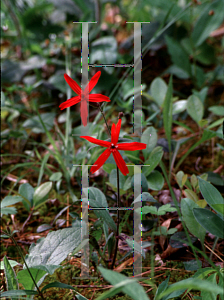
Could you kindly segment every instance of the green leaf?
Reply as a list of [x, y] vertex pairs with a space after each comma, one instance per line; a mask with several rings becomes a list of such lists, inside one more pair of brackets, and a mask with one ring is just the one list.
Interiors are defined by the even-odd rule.
[[157, 191], [161, 190], [164, 184], [164, 179], [162, 175], [159, 171], [155, 170], [150, 173], [150, 174], [147, 178], [148, 184], [148, 188], [153, 190], [157, 190]]
[[[205, 300], [215, 300], [217, 299], [217, 295], [220, 294], [216, 291], [211, 292], [203, 291], [202, 290], [201, 295], [202, 299]], [[213, 273], [215, 274], [211, 274], [206, 280], [206, 282], [209, 282], [215, 285], [216, 283], [216, 279], [217, 273]]]
[[173, 118], [172, 113], [172, 95], [173, 91], [172, 78], [172, 74], [169, 81], [169, 83], [168, 88], [164, 102], [163, 113], [163, 122], [167, 139], [168, 141], [169, 148], [169, 152], [171, 152], [171, 139], [172, 121]]
[[[195, 271], [202, 267], [202, 265], [201, 261], [193, 260], [188, 261], [184, 262], [184, 264], [185, 270], [190, 271]], [[198, 264], [199, 262], [199, 266]]]
[[[221, 213], [223, 209], [222, 207], [224, 203], [224, 202], [223, 198], [219, 192], [213, 185], [206, 181], [198, 177], [199, 183], [199, 188], [203, 196], [206, 201], [217, 213]], [[217, 204], [223, 204], [219, 207], [220, 206], [213, 206]]]
[[[139, 283], [135, 282], [135, 280], [131, 279], [129, 279], [123, 275], [117, 272], [106, 269], [102, 267], [98, 267], [99, 270], [103, 276], [105, 280], [106, 280], [112, 284], [113, 285], [114, 285], [120, 284], [122, 286], [123, 284], [123, 288], [121, 289], [123, 293], [129, 295], [132, 299], [137, 300], [141, 299], [142, 300], [149, 300], [149, 299], [144, 289]], [[126, 280], [130, 280], [134, 281], [130, 284], [127, 284]], [[107, 298], [98, 298], [95, 300], [100, 300], [105, 299]]]
[[29, 211], [32, 206], [33, 208], [33, 201], [34, 189], [29, 183], [25, 183], [21, 185], [20, 184], [19, 190], [19, 194], [23, 196], [23, 197], [29, 201], [30, 205], [30, 207], [29, 207], [27, 202], [23, 199], [23, 203], [26, 209]]
[[193, 211], [194, 208], [199, 208], [199, 206], [192, 200], [187, 198], [183, 198], [181, 201], [181, 210], [184, 222], [185, 222], [187, 227], [191, 233], [195, 236], [199, 238], [202, 244], [204, 243], [204, 239], [206, 234], [206, 230], [198, 223], [194, 216]]
[[158, 137], [157, 138], [157, 133], [154, 127], [150, 126], [143, 132], [143, 133], [141, 137], [141, 143], [143, 143], [147, 144], [147, 148], [142, 150], [144, 158], [147, 159], [149, 155], [155, 147], [156, 146]]
[[216, 291], [222, 295], [224, 294], [223, 288], [220, 287], [216, 284], [211, 283], [206, 281], [207, 280], [201, 280], [193, 278], [189, 278], [189, 279], [182, 280], [169, 286], [169, 287], [156, 298], [156, 300], [158, 300], [169, 294], [174, 291], [191, 288], [192, 289], [201, 291], [214, 292]]
[[81, 240], [81, 227], [67, 228], [48, 233], [48, 235], [44, 238], [39, 239], [36, 244], [32, 244], [29, 250], [29, 254], [26, 257], [26, 262], [30, 268], [40, 265], [59, 265], [67, 256], [71, 252], [78, 246]]
[[191, 67], [188, 55], [187, 53], [180, 43], [175, 39], [168, 36], [165, 37], [168, 49], [168, 51], [171, 57], [172, 62], [178, 67], [185, 71], [188, 75], [191, 75]]
[[[33, 290], [35, 289], [35, 285], [27, 269], [25, 269], [20, 271], [19, 271], [17, 275], [18, 282], [23, 285], [24, 288], [28, 290]], [[34, 268], [29, 268], [30, 271], [36, 283], [46, 274], [46, 271]]]
[[147, 177], [154, 170], [161, 160], [163, 155], [163, 152], [162, 147], [158, 146], [159, 147], [154, 148], [152, 152], [150, 154], [147, 160], [146, 162], [145, 160], [145, 165], [148, 165], [142, 167], [142, 173]]
[[149, 194], [151, 193], [145, 192], [144, 192], [138, 196], [131, 204], [132, 205], [137, 202], [142, 202], [140, 201], [145, 202], [157, 203], [157, 201], [153, 198], [154, 197]]
[[41, 204], [45, 201], [45, 197], [47, 196], [50, 191], [52, 187], [52, 182], [48, 181], [50, 182], [47, 182], [41, 185], [36, 189], [34, 193], [33, 198], [34, 207], [36, 207]]
[[5, 207], [10, 206], [22, 201], [23, 198], [19, 196], [7, 196], [2, 200], [1, 205], [1, 209]]
[[224, 116], [224, 106], [211, 106], [207, 109], [210, 111], [214, 114], [218, 116]]
[[[10, 290], [17, 290], [19, 289], [18, 284], [16, 277], [15, 271], [14, 270], [10, 264], [6, 256], [4, 256], [3, 261], [5, 274], [7, 285], [7, 289]], [[16, 299], [14, 298], [12, 298], [12, 300]]]
[[52, 181], [59, 181], [62, 177], [62, 173], [60, 172], [55, 172], [57, 173], [53, 173], [50, 177], [49, 180]]
[[171, 204], [164, 204], [166, 205], [161, 205], [163, 206], [159, 207], [158, 211], [158, 215], [163, 215], [167, 213], [168, 212], [172, 212], [176, 211], [176, 208], [172, 207], [171, 208]]
[[184, 191], [187, 197], [188, 198], [194, 201], [195, 203], [199, 200], [197, 194], [193, 191], [189, 189], [185, 189]]
[[224, 237], [224, 221], [217, 215], [210, 211], [206, 209], [200, 208], [194, 208], [193, 211], [193, 213], [196, 219], [201, 226], [207, 230], [207, 231], [216, 236], [223, 239]]
[[158, 105], [160, 107], [162, 107], [166, 94], [167, 90], [167, 85], [165, 81], [162, 78], [158, 77], [152, 81], [152, 82], [150, 86], [150, 91], [152, 96], [154, 100]]
[[178, 100], [180, 101], [176, 101], [174, 104], [173, 102], [172, 115], [178, 114], [184, 111], [185, 109], [186, 111], [187, 105], [187, 100]]
[[18, 299], [21, 297], [19, 296], [34, 295], [38, 295], [38, 292], [31, 290], [13, 290], [15, 291], [9, 290], [11, 291], [8, 291], [1, 293], [0, 298], [7, 297], [17, 297], [14, 299]]
[[[210, 3], [208, 3], [205, 7], [203, 11], [195, 24], [192, 34], [192, 39], [195, 46], [196, 47], [200, 46], [205, 40], [209, 37], [210, 33], [219, 27], [223, 21], [224, 2], [219, 0], [217, 0]], [[214, 12], [214, 14], [209, 14], [210, 10]]]
[[55, 282], [50, 283], [46, 285], [42, 288], [41, 292], [45, 291], [45, 290], [53, 287], [56, 288], [71, 289], [75, 291], [75, 288], [73, 286], [69, 285], [59, 282], [55, 281]]
[[204, 113], [204, 107], [201, 101], [197, 96], [193, 95], [192, 95], [188, 98], [187, 103], [187, 110], [188, 114], [192, 117], [192, 119], [198, 123], [203, 117]]
[[145, 254], [144, 249], [141, 254], [141, 245], [135, 241], [131, 240], [127, 238], [126, 240], [125, 240], [129, 247], [134, 250], [140, 254], [145, 258]]
[[[12, 268], [17, 265], [18, 265], [18, 262], [17, 262], [13, 260], [8, 260], [8, 261]], [[0, 270], [4, 270], [4, 264], [3, 259], [0, 263]]]
[[133, 189], [134, 187], [134, 186], [139, 188], [143, 191], [141, 192], [148, 192], [148, 184], [145, 176], [144, 173], [136, 173], [138, 174], [134, 174], [133, 178], [132, 176], [131, 185]]

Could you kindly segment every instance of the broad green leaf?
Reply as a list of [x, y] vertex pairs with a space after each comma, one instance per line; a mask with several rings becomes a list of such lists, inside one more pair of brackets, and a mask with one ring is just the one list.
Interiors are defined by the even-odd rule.
[[192, 199], [184, 198], [181, 201], [181, 210], [184, 222], [185, 222], [187, 227], [191, 233], [195, 236], [199, 238], [202, 244], [204, 243], [204, 239], [206, 234], [206, 230], [198, 223], [194, 216], [193, 211], [194, 208], [199, 208], [199, 207]]
[[[25, 183], [21, 185], [20, 184], [19, 190], [19, 194], [21, 195], [25, 198], [30, 202], [30, 207], [33, 207], [33, 201], [34, 189], [29, 183]], [[25, 200], [23, 200], [23, 203], [25, 207], [27, 206]]]
[[142, 167], [142, 173], [147, 177], [154, 170], [161, 160], [163, 155], [163, 152], [162, 147], [158, 146], [159, 147], [154, 148], [152, 152], [150, 154], [147, 160], [146, 162], [145, 160], [145, 166]]
[[191, 75], [191, 67], [188, 55], [184, 48], [182, 46], [176, 39], [169, 37], [171, 36], [166, 36], [166, 42], [168, 47], [168, 51], [171, 57], [172, 62], [178, 67], [185, 71], [188, 75]]
[[45, 201], [45, 197], [47, 196], [50, 191], [52, 187], [52, 182], [48, 181], [50, 182], [47, 182], [39, 186], [35, 191], [33, 197], [33, 202], [35, 207], [36, 207], [41, 204], [42, 204], [43, 201]]
[[139, 189], [143, 192], [148, 192], [148, 185], [147, 180], [144, 174], [145, 173], [137, 173], [136, 175], [135, 173], [133, 177], [132, 178], [131, 185], [134, 189], [135, 187]]
[[159, 191], [160, 190], [163, 188], [164, 183], [164, 179], [162, 175], [159, 171], [155, 170], [153, 171], [148, 175], [150, 176], [147, 176], [148, 186], [150, 189]]
[[[198, 177], [199, 183], [199, 188], [204, 198], [209, 205], [218, 213], [222, 212], [223, 208], [222, 207], [224, 203], [224, 202], [223, 198], [219, 192], [213, 185], [206, 181]], [[221, 204], [220, 208], [219, 206], [217, 206], [215, 207], [216, 204]]]
[[[219, 27], [223, 21], [224, 2], [219, 0], [217, 0], [210, 3], [208, 3], [205, 7], [203, 11], [195, 24], [192, 34], [192, 39], [195, 46], [196, 47], [200, 46], [205, 40], [209, 37], [210, 33]], [[209, 14], [210, 11], [213, 11], [213, 14]]]
[[147, 144], [147, 148], [142, 150], [144, 158], [147, 159], [149, 155], [155, 147], [157, 143], [157, 133], [154, 127], [150, 126], [144, 131], [141, 137], [141, 143], [143, 143]]
[[184, 111], [185, 109], [186, 111], [187, 105], [187, 100], [178, 100], [180, 101], [176, 101], [174, 104], [173, 102], [172, 115], [178, 114]]
[[142, 202], [140, 201], [145, 202], [149, 202], [154, 203], [158, 202], [153, 198], [154, 197], [149, 194], [151, 193], [145, 192], [144, 192], [138, 196], [131, 204], [131, 205], [137, 202]]
[[[101, 199], [89, 199], [89, 206], [93, 208], [100, 208], [105, 207], [105, 210], [102, 209], [98, 210], [94, 209], [94, 212], [96, 216], [102, 220], [114, 231], [116, 231], [116, 225], [114, 221], [110, 215], [108, 211], [107, 209], [106, 211], [106, 207], [108, 207], [108, 205], [106, 206], [102, 205]], [[82, 198], [82, 202], [83, 201], [87, 203], [88, 203], [88, 199], [86, 198]]]
[[193, 95], [192, 95], [188, 98], [187, 103], [187, 111], [189, 115], [190, 115], [192, 119], [198, 123], [203, 117], [204, 113], [204, 107], [201, 101], [197, 96]]
[[200, 208], [194, 208], [193, 211], [193, 213], [196, 219], [200, 225], [204, 228], [209, 232], [214, 235], [220, 238], [224, 238], [224, 221], [217, 215], [210, 211], [206, 209]]
[[224, 106], [211, 106], [207, 109], [210, 111], [214, 114], [220, 116], [224, 116]]
[[201, 261], [193, 260], [188, 261], [184, 262], [184, 264], [185, 270], [190, 271], [195, 271], [201, 268], [202, 266], [202, 265]]
[[171, 204], [164, 204], [166, 205], [161, 205], [163, 206], [159, 207], [158, 211], [158, 215], [163, 215], [167, 213], [168, 212], [172, 212], [176, 211], [176, 208], [172, 207], [171, 208]]
[[[14, 270], [10, 264], [6, 256], [4, 256], [3, 260], [5, 276], [7, 285], [7, 289], [10, 290], [18, 290], [19, 288], [18, 283], [16, 277], [15, 271]], [[12, 298], [12, 300], [16, 299], [14, 298]]]
[[159, 295], [158, 296], [155, 300], [158, 300], [171, 293], [171, 292], [183, 289], [187, 289], [190, 288], [198, 291], [215, 292], [217, 292], [216, 291], [222, 295], [224, 294], [224, 290], [216, 284], [211, 283], [206, 280], [202, 280], [193, 278], [189, 278], [189, 279], [182, 280], [169, 286], [166, 290]]
[[23, 198], [19, 196], [6, 196], [1, 202], [1, 209], [5, 207], [13, 205], [19, 202], [23, 202], [22, 201]]
[[33, 295], [38, 295], [38, 292], [31, 290], [9, 290], [11, 291], [7, 291], [0, 294], [0, 298], [11, 297], [15, 298], [16, 299], [20, 299], [20, 296]]
[[167, 139], [168, 141], [169, 148], [169, 152], [171, 152], [171, 138], [172, 120], [173, 119], [172, 112], [172, 97], [173, 91], [172, 78], [172, 74], [169, 81], [168, 89], [165, 98], [163, 108], [163, 122]]
[[162, 107], [164, 100], [166, 95], [167, 89], [168, 88], [166, 83], [162, 78], [158, 77], [157, 76], [152, 82], [150, 86], [150, 91], [152, 96], [154, 100], [158, 105], [160, 107]]
[[48, 233], [48, 235], [44, 238], [39, 239], [36, 244], [33, 244], [30, 246], [29, 253], [26, 257], [26, 262], [30, 268], [39, 265], [59, 265], [67, 256], [71, 252], [78, 246], [81, 240], [81, 226], [77, 226], [79, 227], [67, 228]]
[[[122, 291], [123, 293], [129, 295], [132, 299], [137, 300], [141, 299], [142, 300], [149, 300], [149, 299], [143, 287], [138, 283], [137, 283], [134, 279], [132, 284], [124, 284]], [[122, 284], [122, 281], [126, 281], [128, 279], [125, 276], [117, 272], [103, 268], [104, 267], [98, 267], [99, 270], [103, 276], [105, 280], [106, 280], [112, 284], [113, 285], [120, 284], [118, 283]], [[103, 299], [105, 298], [100, 298]]]
[[11, 215], [15, 215], [17, 213], [17, 209], [13, 207], [3, 207], [5, 208], [1, 208], [1, 215], [6, 215], [10, 214]]
[[[27, 269], [25, 269], [20, 271], [19, 271], [17, 275], [18, 282], [23, 285], [24, 288], [28, 290], [33, 290], [35, 289], [35, 285]], [[30, 271], [36, 283], [46, 274], [46, 271], [34, 268], [29, 268]]]
[[182, 188], [184, 184], [182, 181], [184, 174], [184, 172], [183, 171], [179, 171], [176, 175], [176, 180], [180, 188]]
[[59, 181], [62, 177], [62, 173], [60, 172], [55, 172], [57, 173], [53, 173], [50, 177], [49, 180], [52, 181]]
[[90, 188], [83, 188], [84, 194], [85, 192], [86, 197], [89, 197], [89, 199], [97, 200], [101, 203], [101, 207], [108, 207], [108, 204], [105, 196], [102, 191], [97, 188], [93, 187], [88, 187]]

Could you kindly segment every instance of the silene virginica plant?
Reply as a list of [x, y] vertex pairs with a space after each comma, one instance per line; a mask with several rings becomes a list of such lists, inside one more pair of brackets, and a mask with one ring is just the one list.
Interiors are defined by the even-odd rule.
[[[17, 230], [11, 231], [9, 227], [2, 234], [2, 238], [11, 239], [19, 253], [24, 266], [16, 274], [15, 269], [19, 263], [4, 256], [0, 266], [5, 275], [7, 291], [1, 293], [0, 298], [9, 299], [46, 299], [45, 292], [51, 288], [62, 288], [72, 291], [78, 300], [88, 299], [78, 292], [78, 287], [58, 281], [54, 281], [47, 284], [44, 281], [47, 275], [53, 275], [63, 269], [62, 262], [69, 257], [81, 257], [82, 276], [88, 266], [82, 258], [88, 256], [93, 266], [91, 272], [95, 275], [101, 274], [113, 287], [95, 299], [97, 300], [108, 299], [121, 292], [136, 300], [148, 300], [147, 294], [138, 280], [142, 280], [154, 293], [154, 300], [178, 299], [183, 298], [192, 290], [201, 291], [200, 296], [191, 298], [205, 300], [218, 299], [224, 300], [224, 267], [215, 265], [211, 259], [218, 241], [224, 238], [224, 202], [220, 192], [210, 183], [207, 174], [189, 176], [182, 171], [177, 172], [178, 168], [194, 149], [202, 143], [220, 135], [220, 131], [215, 133], [209, 129], [219, 126], [223, 120], [210, 123], [203, 119], [204, 113], [204, 105], [207, 89], [204, 85], [206, 81], [201, 67], [196, 66], [196, 61], [204, 63], [208, 47], [204, 44], [207, 34], [203, 29], [205, 18], [209, 12], [215, 10], [218, 16], [219, 22], [223, 4], [217, 0], [205, 7], [191, 38], [184, 38], [179, 41], [166, 35], [165, 39], [173, 65], [168, 69], [170, 73], [185, 79], [192, 79], [194, 87], [200, 89], [198, 93], [195, 89], [188, 99], [179, 99], [173, 96], [173, 83], [171, 74], [168, 85], [159, 76], [151, 82], [149, 93], [143, 92], [144, 97], [152, 102], [149, 106], [150, 117], [146, 120], [141, 110], [144, 128], [141, 138], [122, 134], [122, 120], [124, 113], [118, 112], [118, 121], [109, 126], [105, 111], [109, 114], [106, 104], [113, 105], [112, 97], [91, 93], [100, 79], [101, 71], [96, 72], [83, 90], [68, 74], [64, 74], [65, 81], [77, 95], [60, 104], [59, 108], [66, 111], [66, 132], [64, 137], [57, 123], [55, 126], [62, 141], [62, 151], [51, 136], [53, 114], [40, 114], [36, 106], [36, 115], [23, 123], [23, 128], [29, 128], [35, 125], [35, 133], [46, 133], [52, 147], [41, 162], [40, 171], [36, 188], [26, 182], [21, 184], [15, 196], [7, 195], [1, 203], [1, 215], [15, 215], [18, 211], [12, 206], [21, 201], [28, 214], [21, 231], [42, 205], [47, 201], [53, 186], [62, 198], [61, 186], [64, 179], [68, 191], [67, 204], [55, 217], [51, 224], [44, 224], [38, 227], [37, 233], [50, 230], [46, 237], [41, 238], [30, 246], [29, 252], [25, 257], [14, 236], [18, 234]], [[101, 167], [109, 177], [109, 183], [104, 175], [103, 187], [110, 186], [110, 196], [94, 186], [82, 189], [82, 205], [94, 210], [97, 220], [91, 227], [77, 214], [70, 211], [69, 215], [73, 218], [72, 225], [59, 230], [66, 222], [58, 218], [71, 208], [69, 196], [74, 203], [80, 201], [72, 190], [71, 179], [77, 169], [69, 167], [74, 152], [73, 145], [69, 139], [71, 134], [70, 107], [80, 103], [80, 116], [82, 124], [86, 129], [88, 122], [88, 104], [98, 109], [105, 123], [104, 127], [98, 124], [99, 115], [91, 125], [92, 133], [97, 134], [98, 138], [85, 135], [80, 136], [84, 145], [77, 155], [77, 162], [83, 162], [79, 166], [92, 162], [90, 173], [96, 173]], [[189, 247], [196, 259], [185, 262], [185, 269], [197, 271], [192, 277], [169, 284], [171, 273], [157, 285], [154, 280], [155, 256], [154, 242], [158, 235], [163, 246], [166, 241], [170, 250]], [[133, 264], [133, 249], [137, 252], [140, 258], [146, 258], [145, 248], [150, 247], [150, 278], [128, 277], [120, 273], [119, 268], [115, 269], [120, 245], [124, 241], [128, 253], [120, 259], [119, 264], [130, 255], [129, 263]], [[190, 130], [186, 125], [175, 120], [175, 116], [182, 113], [192, 118], [197, 124], [199, 140], [175, 163], [180, 147], [191, 138], [185, 137], [177, 141], [171, 139], [172, 123]], [[150, 242], [135, 242], [132, 236], [128, 236], [122, 232], [126, 224], [133, 233], [133, 228], [128, 223], [131, 211], [138, 216], [139, 224], [133, 224], [151, 237]], [[148, 192], [149, 187], [155, 191], [161, 190], [164, 184], [164, 177], [173, 202], [162, 205]], [[41, 180], [49, 158], [53, 154], [58, 164], [58, 170], [49, 174], [49, 181], [41, 184]], [[169, 228], [172, 218], [160, 225], [160, 218], [167, 213], [175, 213], [175, 220], [181, 221], [182, 231], [177, 228]], [[166, 29], [178, 20], [181, 9], [178, 3], [172, 5], [178, 13], [166, 28], [158, 27], [157, 37], [166, 33]], [[210, 257], [207, 256], [204, 241], [207, 232], [214, 236], [214, 242]], [[155, 120], [164, 127], [166, 139], [158, 141], [157, 131], [150, 123]], [[179, 199], [172, 188], [171, 183], [172, 169], [180, 191]], [[140, 193], [132, 203], [128, 203], [136, 186], [140, 187]], [[162, 159], [164, 152], [168, 153], [168, 173]], [[132, 99], [124, 103], [119, 99], [120, 107], [126, 109], [132, 103]], [[209, 263], [209, 267], [203, 268], [198, 254]], [[170, 6], [165, 14], [164, 25], [172, 12]], [[116, 206], [110, 213], [109, 200], [116, 201]], [[119, 208], [123, 208], [125, 202], [127, 209], [122, 216]], [[100, 139], [107, 128], [108, 139]], [[154, 37], [147, 43], [146, 48], [154, 42]], [[133, 94], [129, 91], [125, 95], [126, 99]], [[199, 248], [194, 244], [197, 240], [201, 243]], [[161, 168], [163, 175], [156, 169], [157, 165]], [[165, 1], [163, 5], [167, 8], [169, 4]], [[99, 50], [95, 43], [95, 54]], [[188, 58], [193, 56], [193, 64]], [[216, 113], [219, 108], [212, 107]], [[91, 149], [85, 150], [89, 145]], [[108, 44], [103, 42], [103, 46]], [[159, 261], [163, 263], [159, 256]]]

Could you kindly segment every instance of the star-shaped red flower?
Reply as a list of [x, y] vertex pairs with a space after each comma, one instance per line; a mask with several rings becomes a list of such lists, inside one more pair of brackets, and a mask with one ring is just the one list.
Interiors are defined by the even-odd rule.
[[125, 150], [132, 151], [145, 149], [147, 146], [147, 144], [137, 142], [125, 143], [118, 143], [119, 136], [121, 125], [121, 120], [120, 118], [116, 126], [115, 124], [112, 125], [111, 136], [111, 142], [107, 141], [99, 140], [91, 137], [85, 136], [81, 136], [81, 138], [83, 138], [93, 143], [107, 148], [99, 157], [91, 168], [90, 170], [92, 174], [93, 173], [96, 172], [105, 162], [109, 157], [112, 152], [112, 154], [118, 167], [124, 176], [126, 176], [129, 172], [128, 168], [127, 168], [126, 164], [118, 150]]
[[74, 97], [71, 98], [61, 104], [60, 104], [59, 108], [62, 110], [66, 108], [81, 102], [81, 117], [83, 125], [86, 126], [87, 124], [87, 118], [88, 114], [87, 107], [87, 100], [90, 102], [104, 102], [102, 101], [110, 102], [110, 98], [101, 94], [89, 94], [98, 82], [99, 78], [101, 75], [101, 71], [98, 71], [91, 79], [83, 92], [82, 91], [80, 86], [70, 77], [66, 74], [64, 74], [64, 77], [67, 83], [78, 96]]

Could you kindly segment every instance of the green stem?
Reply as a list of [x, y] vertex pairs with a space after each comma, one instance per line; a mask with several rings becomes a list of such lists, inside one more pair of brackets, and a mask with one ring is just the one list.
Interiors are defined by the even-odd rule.
[[117, 166], [117, 223], [116, 238], [115, 236], [116, 240], [115, 249], [114, 253], [113, 260], [111, 267], [111, 269], [113, 269], [115, 262], [117, 254], [119, 237], [119, 230], [120, 216], [119, 211], [120, 213], [119, 209], [120, 205], [120, 199], [119, 182], [119, 169]]
[[100, 105], [99, 107], [98, 107], [100, 111], [103, 116], [105, 123], [107, 127], [109, 136], [111, 136], [111, 132], [106, 120], [105, 115]]
[[[214, 251], [217, 243], [219, 239], [219, 237], [216, 237], [212, 248], [212, 251]], [[210, 258], [212, 261], [213, 252], [211, 252], [210, 254]]]

